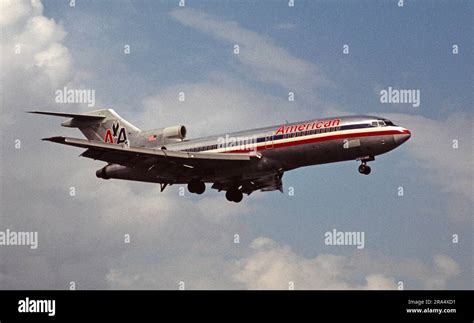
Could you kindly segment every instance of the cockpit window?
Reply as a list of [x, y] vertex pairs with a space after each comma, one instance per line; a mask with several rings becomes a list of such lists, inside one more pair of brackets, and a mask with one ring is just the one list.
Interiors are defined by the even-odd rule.
[[385, 126], [386, 125], [384, 121], [379, 120], [378, 122], [379, 126]]
[[375, 127], [379, 126], [378, 125], [378, 124], [375, 120], [373, 123], [372, 121], [372, 126]]
[[387, 126], [394, 126], [393, 122], [392, 122], [389, 120], [385, 119], [384, 121]]

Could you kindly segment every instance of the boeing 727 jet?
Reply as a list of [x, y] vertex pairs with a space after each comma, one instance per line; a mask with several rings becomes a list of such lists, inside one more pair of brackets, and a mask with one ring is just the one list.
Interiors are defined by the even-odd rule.
[[203, 194], [207, 183], [211, 183], [213, 189], [226, 192], [227, 200], [239, 203], [245, 194], [249, 195], [255, 191], [270, 191], [279, 190], [283, 193], [282, 178], [284, 172], [306, 166], [352, 160], [360, 160], [359, 173], [369, 175], [372, 169], [366, 163], [374, 160], [376, 156], [391, 151], [409, 139], [411, 135], [409, 130], [396, 125], [384, 118], [373, 116], [351, 116], [317, 119], [195, 139], [186, 139], [186, 127], [181, 125], [146, 131], [141, 130], [122, 118], [112, 109], [104, 109], [81, 114], [39, 111], [30, 111], [30, 113], [64, 117], [68, 118], [61, 126], [78, 128], [87, 139], [72, 138], [60, 136], [42, 139], [53, 142], [87, 149], [80, 156], [107, 162], [107, 165], [96, 172], [96, 176], [103, 179], [118, 179], [147, 182], [159, 183], [162, 191], [170, 184], [186, 184], [190, 193]]

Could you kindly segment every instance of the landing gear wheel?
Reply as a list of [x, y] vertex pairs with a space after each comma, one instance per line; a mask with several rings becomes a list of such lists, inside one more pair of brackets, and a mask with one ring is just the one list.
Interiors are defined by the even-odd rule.
[[203, 194], [206, 188], [205, 184], [201, 181], [195, 180], [197, 181], [191, 181], [188, 185], [188, 190], [190, 193]]
[[232, 201], [238, 203], [243, 200], [243, 194], [241, 191], [237, 190], [230, 190], [226, 192], [226, 198], [228, 201]]
[[236, 191], [234, 197], [234, 202], [238, 203], [242, 201], [243, 197], [243, 193], [240, 191]]
[[199, 195], [203, 194], [206, 188], [205, 184], [202, 182], [197, 182], [196, 188], [195, 189], [195, 193], [199, 194]]
[[371, 171], [371, 168], [365, 164], [361, 164], [358, 169], [359, 173], [366, 175], [369, 175]]

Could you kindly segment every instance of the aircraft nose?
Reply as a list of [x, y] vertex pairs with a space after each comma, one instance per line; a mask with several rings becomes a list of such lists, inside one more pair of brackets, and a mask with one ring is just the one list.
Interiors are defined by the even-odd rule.
[[404, 129], [398, 134], [394, 135], [394, 140], [397, 145], [400, 145], [406, 141], [411, 137], [411, 132], [407, 129], [402, 128]]

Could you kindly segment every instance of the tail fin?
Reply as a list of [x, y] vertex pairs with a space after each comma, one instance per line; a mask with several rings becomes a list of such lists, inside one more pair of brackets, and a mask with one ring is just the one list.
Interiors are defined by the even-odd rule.
[[62, 126], [69, 127], [77, 127], [84, 134], [87, 139], [112, 143], [128, 143], [128, 135], [140, 132], [141, 130], [122, 118], [112, 109], [103, 109], [80, 114], [37, 111], [28, 111], [30, 113], [66, 117], [70, 118], [61, 124]]

